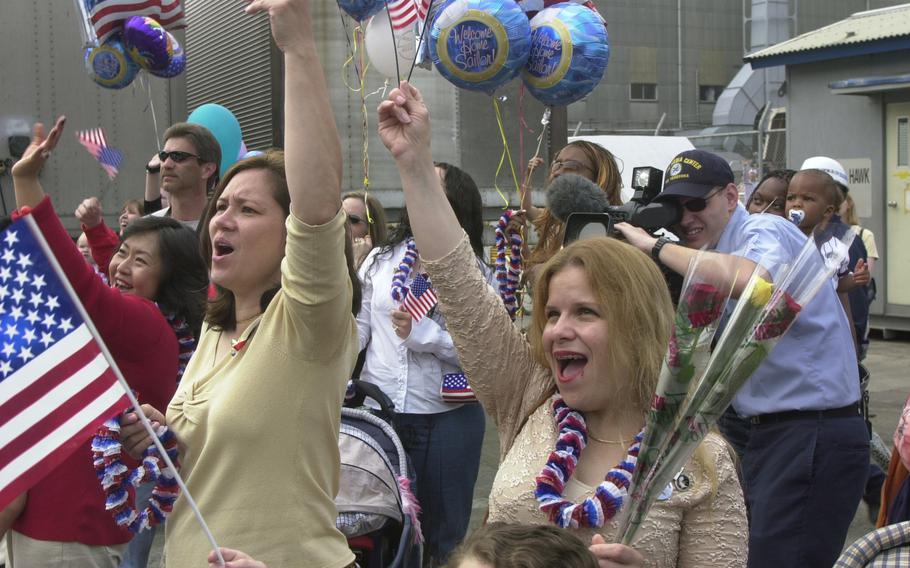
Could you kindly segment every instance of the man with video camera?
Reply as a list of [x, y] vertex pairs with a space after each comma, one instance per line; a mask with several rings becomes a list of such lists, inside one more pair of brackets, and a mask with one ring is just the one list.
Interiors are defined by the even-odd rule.
[[[864, 489], [869, 460], [868, 434], [859, 410], [860, 390], [850, 327], [833, 286], [823, 286], [773, 351], [733, 399], [732, 408], [749, 423], [748, 440], [741, 440], [743, 485], [750, 516], [749, 568], [829, 567], [837, 560]], [[682, 212], [681, 220], [671, 228], [680, 238], [679, 244], [665, 237], [657, 238], [626, 222], [613, 226], [627, 241], [670, 269], [683, 275], [700, 248], [727, 255], [731, 263], [740, 264], [733, 296], [740, 294], [756, 265], [761, 264], [772, 280], [776, 269], [795, 259], [807, 238], [794, 224], [777, 215], [749, 215], [740, 203], [732, 171], [726, 160], [703, 150], [690, 150], [675, 156], [667, 170], [663, 190], [655, 200], [677, 202]]]

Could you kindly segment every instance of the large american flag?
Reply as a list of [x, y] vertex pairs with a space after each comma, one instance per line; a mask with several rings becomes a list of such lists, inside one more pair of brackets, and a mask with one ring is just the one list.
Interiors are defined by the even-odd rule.
[[409, 313], [414, 321], [419, 321], [436, 306], [438, 299], [428, 279], [422, 274], [418, 274], [413, 280], [407, 293], [402, 303], [402, 308]]
[[68, 284], [62, 276], [33, 219], [28, 214], [0, 234], [0, 510], [36, 483], [83, 444], [103, 421], [129, 406], [129, 402], [113, 371], [85, 321]]
[[148, 16], [152, 17], [168, 30], [181, 28], [186, 26], [183, 7], [180, 0], [84, 0], [89, 10], [91, 23], [95, 30], [99, 42], [102, 43], [112, 35], [120, 30], [124, 21], [131, 16]]
[[[430, 5], [431, 0], [388, 0], [386, 5], [389, 12], [390, 19], [395, 30], [402, 30], [414, 24], [419, 17], [421, 22], [425, 22]], [[441, 2], [442, 0], [434, 0]]]
[[77, 139], [99, 163], [106, 172], [111, 180], [115, 178], [119, 171], [119, 165], [121, 164], [123, 157], [120, 151], [108, 146], [103, 130], [100, 128], [94, 128], [89, 130], [76, 132]]

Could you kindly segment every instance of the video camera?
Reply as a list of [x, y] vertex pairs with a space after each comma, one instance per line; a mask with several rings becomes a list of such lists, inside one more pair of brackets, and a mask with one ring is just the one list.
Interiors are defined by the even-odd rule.
[[564, 175], [554, 180], [547, 192], [551, 213], [558, 218], [565, 220], [564, 246], [580, 238], [615, 235], [613, 224], [621, 222], [626, 222], [651, 232], [677, 224], [681, 219], [681, 210], [675, 200], [654, 202], [662, 187], [663, 172], [657, 168], [645, 166], [633, 168], [632, 180], [633, 196], [629, 202], [620, 206], [609, 205], [602, 190], [589, 180], [580, 176]]

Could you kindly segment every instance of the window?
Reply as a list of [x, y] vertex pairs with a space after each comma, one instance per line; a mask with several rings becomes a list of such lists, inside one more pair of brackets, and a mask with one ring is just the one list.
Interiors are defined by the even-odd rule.
[[651, 83], [630, 83], [630, 100], [635, 101], [657, 101], [657, 84]]
[[716, 103], [722, 92], [724, 91], [725, 87], [721, 85], [699, 85], [699, 102], [706, 103]]
[[910, 124], [907, 117], [902, 117], [898, 119], [897, 140], [897, 165], [903, 167], [910, 165], [908, 162], [908, 158], [910, 158], [910, 152], [908, 152], [908, 132]]

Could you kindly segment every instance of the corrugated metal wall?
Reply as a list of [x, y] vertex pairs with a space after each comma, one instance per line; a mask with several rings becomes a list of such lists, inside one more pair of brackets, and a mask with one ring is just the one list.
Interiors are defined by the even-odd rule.
[[278, 84], [278, 59], [274, 56], [267, 17], [246, 17], [235, 0], [186, 0], [185, 8], [189, 25], [186, 35], [188, 62], [186, 73], [187, 105], [188, 114], [204, 103], [217, 103], [231, 110], [240, 122], [245, 143], [249, 149], [264, 149], [280, 143], [275, 126], [281, 99], [273, 95], [281, 90], [274, 87]]
[[[143, 72], [131, 85], [119, 90], [105, 89], [92, 82], [85, 69], [79, 20], [72, 1], [25, 2], [5, 0], [0, 2], [0, 50], [4, 55], [0, 63], [0, 161], [9, 157], [7, 138], [11, 135], [30, 135], [32, 122], [41, 121], [49, 125], [61, 114], [68, 117], [66, 132], [42, 174], [42, 181], [69, 230], [79, 229], [73, 213], [82, 199], [91, 196], [99, 196], [111, 222], [116, 216], [125, 200], [142, 197], [146, 163], [157, 149], [154, 113], [160, 134], [171, 121], [178, 120], [183, 116], [182, 76], [168, 80], [153, 77]], [[111, 182], [102, 168], [76, 140], [74, 132], [99, 126], [104, 129], [109, 144], [124, 154], [118, 177]], [[14, 207], [11, 178], [0, 174], [0, 184], [7, 209]]]

